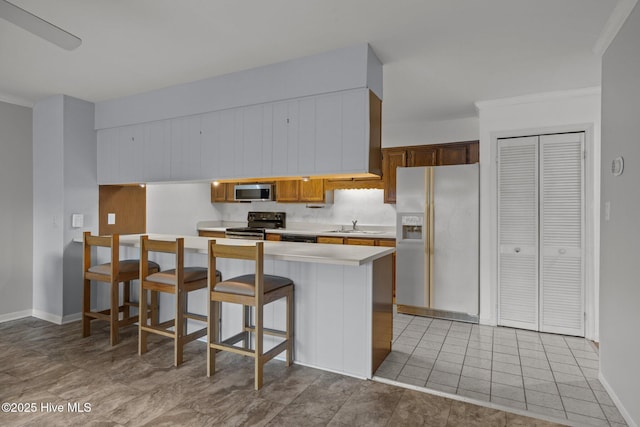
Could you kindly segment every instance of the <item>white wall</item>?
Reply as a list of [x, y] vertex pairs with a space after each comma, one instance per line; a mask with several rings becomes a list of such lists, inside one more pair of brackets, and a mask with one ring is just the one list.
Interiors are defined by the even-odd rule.
[[433, 122], [421, 121], [384, 123], [382, 130], [382, 144], [383, 148], [402, 146], [436, 144], [452, 142], [478, 140], [479, 138], [479, 121], [478, 117], [468, 117], [466, 118], [438, 121]]
[[31, 108], [0, 102], [0, 198], [2, 206], [0, 210], [0, 282], [0, 321], [23, 317], [31, 313], [32, 301], [32, 283], [33, 279], [31, 263], [33, 255], [32, 230], [33, 209], [32, 124], [32, 112]]
[[221, 220], [220, 211], [211, 204], [210, 183], [181, 183], [177, 184], [147, 184], [147, 232], [188, 235], [197, 235], [196, 225], [198, 221], [215, 220]]
[[35, 315], [59, 323], [63, 314], [63, 293], [62, 232], [64, 189], [63, 158], [63, 95], [50, 97], [35, 104], [33, 111], [33, 246], [33, 309]]
[[287, 213], [287, 221], [326, 224], [341, 224], [350, 225], [353, 219], [357, 219], [360, 225], [370, 225], [391, 226], [395, 225], [395, 205], [383, 204], [383, 190], [334, 190], [334, 203], [324, 208], [306, 208], [304, 204], [265, 202], [237, 203], [210, 203], [210, 185], [206, 183], [175, 184], [147, 185], [147, 229], [149, 233], [166, 233], [192, 235], [197, 234], [196, 225], [198, 221], [213, 220], [238, 221], [246, 221], [248, 211], [283, 211]]
[[[627, 419], [629, 425], [640, 425], [640, 370], [637, 365], [640, 352], [640, 282], [637, 265], [640, 259], [640, 227], [637, 222], [640, 209], [640, 167], [640, 43], [640, 7], [636, 6], [603, 57], [602, 106], [602, 201], [610, 203], [610, 221], [602, 216], [601, 228], [600, 289], [600, 327], [601, 335], [600, 358], [601, 379]], [[613, 176], [610, 172], [611, 160], [619, 156], [624, 156], [625, 168], [621, 176]]]
[[[61, 95], [56, 95], [38, 102], [34, 107], [33, 120], [33, 248], [33, 315], [57, 323], [78, 318], [82, 301], [80, 245], [71, 243], [72, 239], [79, 236], [84, 229], [97, 230], [98, 189], [97, 185], [96, 142], [93, 119], [94, 115], [93, 104], [88, 102]], [[71, 229], [71, 213], [85, 213], [85, 223], [83, 229]]]
[[[81, 312], [82, 304], [83, 281], [80, 273], [82, 268], [82, 246], [71, 241], [82, 236], [82, 231], [87, 230], [97, 231], [98, 225], [97, 149], [96, 140], [96, 133], [94, 129], [94, 104], [85, 101], [65, 96], [64, 101], [64, 163], [63, 167], [64, 181], [64, 202], [62, 228], [64, 233], [62, 243], [64, 264], [63, 269], [63, 316], [70, 316]], [[84, 228], [71, 228], [71, 217], [75, 212], [84, 215]]]
[[600, 92], [598, 88], [540, 94], [508, 99], [478, 102], [480, 131], [480, 193], [481, 197], [480, 216], [480, 323], [496, 325], [497, 321], [497, 200], [496, 141], [498, 137], [531, 135], [561, 131], [587, 130], [586, 189], [587, 214], [586, 303], [587, 308], [586, 333], [588, 338], [598, 340], [598, 278], [599, 218], [600, 132]]

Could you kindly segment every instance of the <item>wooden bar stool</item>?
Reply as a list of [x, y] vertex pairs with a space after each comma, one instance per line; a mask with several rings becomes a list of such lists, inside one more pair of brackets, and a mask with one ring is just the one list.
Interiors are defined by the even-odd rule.
[[[207, 316], [187, 312], [188, 303], [187, 298], [189, 292], [207, 287], [207, 281], [208, 271], [206, 267], [184, 267], [184, 238], [178, 238], [174, 241], [152, 240], [145, 236], [141, 236], [140, 246], [142, 267], [140, 273], [140, 304], [146, 303], [147, 297], [147, 291], [151, 291], [152, 298], [157, 297], [157, 292], [163, 292], [175, 295], [175, 315], [174, 319], [161, 323], [155, 322], [150, 323], [146, 312], [140, 310], [139, 327], [139, 354], [141, 355], [147, 351], [147, 333], [153, 333], [174, 339], [174, 365], [179, 366], [183, 360], [183, 349], [186, 344], [205, 335], [208, 331], [206, 326], [191, 333], [187, 333], [187, 318], [207, 323]], [[149, 252], [175, 253], [175, 269], [158, 272], [148, 271], [145, 267]], [[220, 281], [220, 272], [215, 272], [214, 276]]]
[[[263, 381], [263, 365], [286, 349], [286, 365], [290, 366], [292, 362], [293, 340], [293, 308], [294, 286], [292, 280], [280, 276], [264, 275], [263, 268], [264, 242], [257, 242], [255, 246], [219, 245], [213, 239], [209, 243], [209, 272], [216, 271], [216, 258], [229, 258], [255, 261], [255, 273], [236, 277], [216, 283], [209, 279], [209, 292], [210, 296], [208, 316], [207, 377], [215, 373], [215, 350], [229, 351], [254, 358], [255, 366], [255, 390], [261, 389]], [[220, 326], [218, 320], [222, 302], [243, 304], [243, 331], [223, 341], [220, 340]], [[263, 327], [263, 306], [281, 298], [286, 298], [286, 331], [267, 329]], [[263, 334], [284, 338], [284, 340], [265, 353], [263, 346]], [[254, 307], [255, 313], [254, 326], [250, 321], [250, 307]], [[254, 333], [254, 348], [250, 349], [251, 333]], [[235, 346], [238, 342], [243, 342], [243, 347]]]
[[[92, 236], [90, 232], [84, 232], [83, 237], [83, 305], [82, 312], [83, 338], [91, 334], [90, 328], [92, 320], [98, 319], [108, 321], [110, 325], [110, 342], [112, 346], [119, 342], [119, 328], [135, 323], [138, 319], [138, 315], [131, 315], [131, 307], [139, 308], [139, 304], [132, 302], [130, 298], [131, 290], [131, 281], [139, 279], [140, 271], [140, 261], [136, 259], [119, 260], [119, 235], [115, 234], [111, 236]], [[110, 309], [94, 312], [90, 310], [91, 298], [91, 280], [111, 284], [110, 301]], [[91, 246], [111, 248], [111, 261], [107, 263], [91, 266], [91, 250]], [[159, 265], [150, 261], [146, 266], [147, 270], [154, 272], [159, 271]], [[123, 296], [123, 304], [120, 305], [120, 282], [124, 283]], [[155, 317], [155, 310], [143, 303], [142, 307], [148, 307], [147, 310], [138, 310], [145, 313], [152, 309], [151, 315]], [[120, 320], [120, 312], [124, 314]]]

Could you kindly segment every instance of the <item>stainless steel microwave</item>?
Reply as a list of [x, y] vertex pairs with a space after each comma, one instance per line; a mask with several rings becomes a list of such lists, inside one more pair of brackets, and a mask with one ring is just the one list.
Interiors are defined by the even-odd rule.
[[234, 186], [234, 199], [237, 201], [269, 201], [274, 200], [273, 184], [239, 184]]

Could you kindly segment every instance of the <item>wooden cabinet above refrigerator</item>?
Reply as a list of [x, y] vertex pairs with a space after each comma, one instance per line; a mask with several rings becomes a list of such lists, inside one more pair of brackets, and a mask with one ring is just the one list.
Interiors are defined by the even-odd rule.
[[478, 163], [479, 159], [479, 141], [467, 141], [442, 144], [411, 146], [384, 148], [382, 151], [382, 164], [384, 187], [384, 203], [396, 203], [396, 171], [397, 167], [437, 166], [444, 165], [467, 164]]

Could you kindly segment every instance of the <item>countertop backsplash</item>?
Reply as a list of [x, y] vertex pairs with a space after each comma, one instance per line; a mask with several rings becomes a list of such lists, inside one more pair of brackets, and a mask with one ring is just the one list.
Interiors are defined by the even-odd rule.
[[282, 211], [287, 213], [287, 222], [334, 224], [346, 224], [351, 225], [351, 221], [357, 220], [359, 225], [374, 225], [391, 226], [395, 225], [396, 215], [395, 205], [383, 204], [383, 189], [360, 189], [356, 190], [334, 190], [334, 204], [328, 204], [321, 208], [308, 208], [304, 203], [253, 202], [249, 203], [223, 203], [213, 204], [220, 212], [222, 221], [238, 221], [246, 218], [249, 211]]
[[199, 221], [246, 221], [248, 211], [283, 211], [287, 213], [287, 223], [298, 223], [344, 225], [350, 226], [352, 220], [357, 220], [359, 225], [394, 226], [396, 217], [395, 205], [383, 204], [383, 189], [334, 190], [334, 203], [321, 208], [307, 208], [305, 204], [268, 202], [234, 203], [210, 203], [210, 183], [183, 183], [179, 184], [147, 185], [147, 232], [152, 233], [197, 234], [196, 228]]

